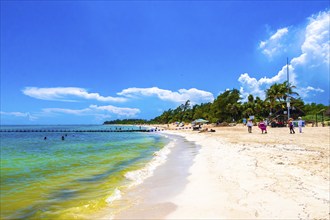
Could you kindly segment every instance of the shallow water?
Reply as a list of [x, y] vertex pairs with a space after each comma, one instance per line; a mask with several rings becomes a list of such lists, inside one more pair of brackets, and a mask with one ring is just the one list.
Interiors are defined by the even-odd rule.
[[194, 160], [200, 149], [200, 147], [192, 142], [188, 142], [185, 138], [179, 136], [163, 134], [172, 141], [164, 148], [169, 151], [166, 155], [166, 160], [158, 166], [153, 175], [143, 181], [143, 183], [124, 192], [120, 200], [116, 200], [111, 207], [93, 218], [94, 219], [164, 219], [169, 214], [177, 208], [173, 202], [173, 199], [182, 192], [188, 183], [189, 171], [194, 162]]
[[[1, 209], [1, 219], [33, 219], [37, 218], [58, 219], [70, 219], [75, 218], [84, 219], [108, 206], [111, 201], [115, 198], [116, 192], [129, 186], [135, 180], [124, 177], [128, 173], [141, 169], [151, 160], [155, 157], [154, 153], [160, 150], [168, 143], [167, 139], [154, 133], [77, 133], [70, 132], [66, 134], [54, 132], [39, 132], [35, 133], [23, 132], [14, 133], [0, 132], [1, 138], [0, 146], [1, 150], [1, 199], [0, 203]], [[110, 126], [36, 126], [32, 128], [63, 129], [95, 129], [106, 128], [110, 130]], [[12, 128], [2, 126], [1, 129]], [[18, 128], [28, 128], [22, 126]], [[65, 140], [60, 139], [64, 136]]]

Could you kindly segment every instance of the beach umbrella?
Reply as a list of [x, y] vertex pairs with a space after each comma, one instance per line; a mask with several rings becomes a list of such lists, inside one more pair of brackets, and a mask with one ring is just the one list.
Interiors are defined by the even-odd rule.
[[208, 120], [203, 119], [199, 118], [201, 119], [198, 119], [192, 122], [195, 123], [201, 123], [201, 124], [209, 122]]

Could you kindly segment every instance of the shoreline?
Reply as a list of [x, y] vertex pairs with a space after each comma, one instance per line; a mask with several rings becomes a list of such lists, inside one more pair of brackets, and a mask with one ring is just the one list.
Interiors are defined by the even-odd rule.
[[[289, 134], [289, 128], [268, 128], [268, 134], [262, 134], [257, 127], [253, 127], [253, 133], [249, 134], [246, 127], [241, 126], [229, 127], [212, 127], [217, 132], [207, 132], [199, 133], [190, 129], [172, 130], [161, 125], [156, 125], [167, 130], [160, 133], [182, 136], [188, 141], [201, 147], [189, 169], [189, 174], [185, 185], [180, 192], [167, 197], [166, 206], [148, 206], [147, 202], [138, 216], [133, 210], [128, 217], [146, 219], [150, 218], [167, 219], [227, 219], [234, 218], [257, 219], [283, 218], [330, 219], [329, 184], [330, 177], [329, 154], [330, 127], [303, 127], [303, 133]], [[149, 200], [156, 200], [162, 189], [148, 185], [145, 189], [155, 197], [149, 197]], [[155, 216], [144, 210], [149, 210], [153, 208], [162, 214]], [[155, 175], [160, 171], [156, 168]]]
[[157, 134], [169, 139], [169, 143], [165, 147], [169, 153], [165, 155], [162, 155], [163, 163], [156, 167], [156, 168], [148, 178], [144, 178], [141, 182], [125, 190], [121, 196], [114, 201], [109, 208], [94, 216], [95, 219], [165, 219], [166, 216], [177, 208], [171, 201], [171, 199], [180, 194], [188, 183], [189, 170], [193, 163], [195, 155], [196, 156], [200, 148], [191, 142], [187, 142], [185, 138], [178, 135], [160, 133]]
[[131, 191], [125, 196], [127, 200], [137, 200], [140, 202], [119, 214], [113, 219], [163, 219], [177, 208], [171, 201], [174, 197], [180, 194], [188, 183], [189, 170], [193, 163], [194, 158], [198, 153], [199, 148], [195, 144], [186, 141], [183, 137], [175, 135], [170, 135], [169, 137], [174, 143], [170, 153], [166, 159], [166, 162], [157, 168], [152, 176], [144, 181], [143, 183]]
[[228, 219], [289, 219], [330, 219], [330, 127], [304, 127], [302, 133], [290, 134], [288, 128], [268, 128], [268, 134], [262, 134], [258, 127], [253, 127], [252, 133], [248, 133], [247, 128], [242, 125], [227, 127], [202, 126], [215, 130], [215, 132], [193, 131], [189, 126], [179, 129], [173, 126], [161, 125], [147, 126], [152, 129], [159, 128], [150, 136], [162, 136], [167, 139], [165, 146], [151, 155], [153, 159], [140, 169], [126, 172], [125, 176], [127, 185], [115, 189], [112, 195], [107, 195], [103, 207], [90, 215], [74, 210], [67, 215], [84, 218], [105, 219]]

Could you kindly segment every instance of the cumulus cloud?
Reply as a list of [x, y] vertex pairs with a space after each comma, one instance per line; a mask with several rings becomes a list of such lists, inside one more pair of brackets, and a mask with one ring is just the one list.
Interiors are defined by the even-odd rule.
[[292, 65], [288, 65], [288, 67], [287, 66], [283, 66], [281, 70], [274, 76], [270, 78], [266, 77], [263, 77], [259, 79], [252, 77], [247, 73], [242, 73], [238, 79], [242, 86], [240, 90], [244, 90], [244, 94], [241, 93], [242, 98], [245, 99], [245, 95], [253, 94], [251, 95], [257, 96], [263, 99], [265, 98], [265, 90], [275, 83], [281, 83], [287, 80], [287, 68], [290, 68], [289, 69], [289, 76], [290, 76], [289, 80], [292, 85], [296, 84], [296, 74]]
[[50, 113], [55, 113], [68, 114], [80, 116], [88, 116], [86, 115], [93, 116], [98, 116], [103, 115], [107, 117], [111, 117], [110, 113], [111, 114], [115, 114], [117, 116], [121, 116], [132, 117], [140, 113], [140, 110], [136, 108], [126, 108], [118, 107], [110, 105], [104, 106], [91, 105], [87, 108], [81, 109], [76, 109], [56, 108], [45, 108], [43, 109], [43, 113], [52, 114]]
[[86, 89], [74, 87], [63, 87], [47, 88], [29, 87], [25, 87], [22, 92], [26, 95], [37, 99], [47, 100], [58, 101], [65, 101], [72, 102], [77, 101], [77, 98], [81, 99], [94, 100], [104, 102], [123, 102], [127, 101], [127, 99], [122, 97], [113, 97], [109, 96], [105, 97], [97, 93], [89, 93]]
[[242, 99], [243, 102], [247, 102], [248, 100], [248, 95], [249, 97], [250, 93], [246, 92], [243, 87], [240, 87], [240, 91], [239, 89], [240, 93], [240, 95]]
[[309, 23], [306, 28], [305, 36], [305, 40], [301, 47], [302, 54], [298, 57], [291, 60], [292, 64], [296, 66], [300, 65], [304, 65], [308, 64], [313, 66], [313, 67], [325, 64], [329, 65], [330, 60], [329, 55], [329, 49], [330, 51], [329, 44], [330, 42], [329, 37], [330, 15], [330, 11], [325, 11], [327, 12], [322, 12], [316, 15], [311, 16], [309, 19]]
[[279, 52], [284, 50], [283, 39], [288, 33], [289, 31], [287, 27], [279, 29], [267, 40], [263, 41], [261, 41], [259, 45], [259, 49], [261, 49], [263, 54], [265, 54], [268, 58], [272, 58], [273, 56], [278, 54]]
[[1, 115], [6, 116], [10, 116], [17, 117], [26, 118], [30, 121], [33, 121], [39, 118], [35, 117], [37, 116], [30, 114], [32, 113], [26, 112], [5, 112], [1, 111], [0, 114]]
[[262, 85], [256, 78], [250, 77], [248, 73], [244, 73], [243, 75], [242, 73], [238, 80], [238, 81], [244, 86], [240, 88], [242, 98], [245, 99], [249, 94], [253, 94], [254, 96], [258, 96], [262, 98], [264, 97], [264, 92], [261, 88], [261, 84]]
[[[330, 24], [329, 19], [330, 14], [329, 10], [324, 12], [321, 12], [308, 18], [308, 22], [303, 32], [305, 39], [300, 46], [301, 50], [301, 54], [298, 56], [293, 58], [289, 63], [290, 83], [297, 86], [297, 92], [301, 95], [302, 98], [306, 98], [317, 93], [324, 92], [325, 90], [321, 88], [315, 88], [311, 86], [299, 86], [297, 85], [302, 84], [302, 79], [306, 79], [305, 71], [308, 70], [308, 77], [321, 80], [322, 81], [329, 81], [329, 28]], [[241, 94], [244, 100], [244, 94], [252, 94], [261, 98], [264, 98], [265, 94], [264, 90], [271, 85], [275, 83], [281, 83], [287, 80], [287, 67], [285, 64], [274, 77], [265, 77], [258, 79], [249, 75], [248, 73], [242, 73], [238, 79], [242, 86], [241, 90], [245, 92]], [[280, 29], [266, 41], [262, 41], [259, 46], [260, 49], [263, 49], [263, 53], [267, 53], [267, 48], [269, 51], [268, 55], [271, 55], [271, 42], [276, 42], [283, 38], [283, 36], [288, 34], [287, 28]]]
[[150, 96], [155, 96], [162, 100], [175, 102], [180, 103], [190, 100], [192, 104], [207, 102], [210, 102], [214, 100], [214, 97], [212, 93], [194, 88], [188, 89], [181, 89], [176, 92], [168, 90], [157, 88], [159, 87], [153, 87], [151, 88], [130, 88], [122, 90], [118, 95], [121, 95], [127, 97]]

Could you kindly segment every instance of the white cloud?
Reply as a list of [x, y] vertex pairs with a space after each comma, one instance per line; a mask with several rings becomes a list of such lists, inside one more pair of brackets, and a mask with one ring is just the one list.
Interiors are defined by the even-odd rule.
[[259, 45], [259, 49], [260, 48], [262, 49], [266, 47], [267, 43], [265, 41], [261, 41]]
[[[255, 97], [259, 97], [263, 99], [265, 98], [265, 90], [270, 86], [275, 83], [284, 82], [287, 78], [287, 67], [283, 66], [281, 70], [278, 73], [278, 74], [270, 78], [264, 77], [260, 78], [259, 80], [253, 77], [249, 76], [249, 74], [247, 73], [241, 74], [238, 80], [241, 84], [242, 85], [241, 90], [245, 91], [245, 94], [249, 95], [250, 94], [254, 95]], [[296, 82], [295, 81], [295, 74], [291, 65], [289, 65], [290, 79], [290, 83]], [[241, 94], [243, 99], [247, 98], [245, 97]]]
[[319, 88], [316, 88], [309, 86], [305, 89], [308, 91], [313, 91], [320, 92], [324, 92], [324, 90]]
[[97, 93], [90, 93], [86, 90], [82, 88], [72, 87], [62, 87], [48, 88], [26, 87], [23, 91], [24, 94], [37, 99], [48, 100], [62, 101], [73, 102], [78, 101], [78, 98], [82, 99], [102, 101], [103, 102], [124, 102], [128, 100], [128, 98], [134, 98], [140, 96], [155, 96], [162, 100], [170, 101], [180, 103], [190, 100], [192, 104], [196, 103], [209, 102], [214, 100], [214, 97], [212, 93], [194, 88], [188, 89], [181, 89], [175, 92], [169, 90], [161, 89], [157, 87], [147, 88], [127, 88], [116, 94], [123, 97], [113, 97], [109, 96], [105, 97], [100, 95]]
[[243, 102], [247, 102], [248, 100], [249, 93], [245, 91], [243, 87], [240, 87], [240, 91], [239, 89], [240, 93], [240, 97], [241, 97]]
[[298, 57], [291, 60], [292, 64], [296, 66], [301, 65], [305, 65], [307, 64], [313, 67], [325, 64], [329, 65], [330, 60], [329, 55], [330, 51], [329, 44], [330, 42], [329, 37], [330, 15], [330, 11], [325, 11], [327, 12], [322, 12], [317, 15], [314, 15], [309, 18], [309, 23], [306, 28], [305, 35], [305, 40], [301, 47], [302, 54]]
[[88, 115], [92, 113], [90, 109], [88, 108], [76, 110], [77, 109], [73, 109], [57, 108], [44, 108], [43, 111], [43, 113], [58, 113], [69, 114], [81, 116], [82, 115]]
[[123, 102], [127, 101], [127, 99], [122, 97], [112, 97], [108, 96], [106, 97], [102, 96], [97, 93], [89, 93], [86, 89], [74, 87], [63, 87], [47, 88], [28, 87], [24, 88], [22, 92], [26, 95], [37, 99], [47, 100], [60, 101], [67, 101], [72, 102], [77, 101], [77, 98], [91, 100], [95, 100], [103, 102]]
[[276, 33], [270, 37], [270, 40], [273, 41], [277, 41], [281, 39], [282, 37], [288, 33], [288, 28], [281, 28], [283, 29], [278, 29]]
[[299, 94], [302, 98], [307, 98], [311, 96], [315, 96], [317, 93], [321, 93], [325, 92], [324, 90], [319, 88], [315, 88], [311, 86], [307, 86], [306, 88], [301, 87], [296, 89]]
[[140, 110], [136, 108], [126, 108], [118, 107], [110, 105], [104, 106], [91, 105], [87, 108], [81, 109], [76, 109], [56, 108], [47, 108], [43, 109], [43, 113], [49, 114], [56, 113], [68, 114], [80, 116], [88, 116], [86, 115], [101, 117], [99, 116], [106, 117], [111, 117], [110, 113], [111, 114], [115, 114], [117, 116], [121, 116], [132, 117], [140, 113]]
[[[248, 73], [243, 73], [245, 74], [241, 74], [238, 80], [238, 81], [244, 86], [240, 88], [242, 98], [245, 99], [249, 94], [249, 93], [254, 95], [255, 96], [263, 97], [264, 93], [263, 94], [263, 90], [260, 89], [260, 83], [256, 78], [250, 77]], [[246, 92], [242, 93], [242, 91], [246, 91], [246, 90], [250, 92], [248, 93]], [[246, 97], [243, 97], [244, 93]]]
[[259, 45], [259, 49], [261, 49], [263, 54], [265, 54], [268, 58], [272, 59], [271, 58], [279, 53], [279, 52], [284, 50], [283, 44], [282, 41], [285, 35], [287, 35], [289, 31], [287, 27], [280, 29], [277, 30], [275, 34], [272, 35], [268, 40], [262, 41], [261, 41]]
[[[303, 33], [305, 33], [305, 41], [300, 45], [301, 53], [299, 56], [292, 59], [289, 64], [290, 83], [297, 86], [296, 90], [302, 98], [306, 98], [311, 95], [317, 93], [323, 92], [326, 90], [319, 88], [315, 88], [311, 86], [299, 86], [305, 78], [306, 70], [308, 70], [309, 77], [323, 81], [329, 81], [329, 28], [330, 24], [329, 20], [330, 14], [329, 10], [310, 17]], [[242, 86], [241, 90], [245, 92], [241, 97], [245, 99], [244, 95], [252, 94], [261, 98], [264, 98], [266, 88], [275, 83], [281, 83], [287, 80], [287, 67], [285, 64], [274, 77], [263, 77], [259, 79], [252, 77], [247, 73], [241, 74], [238, 80]], [[264, 50], [266, 49], [271, 50], [270, 44], [271, 40], [275, 41], [281, 39], [284, 35], [288, 34], [288, 29], [280, 29], [267, 41], [263, 41], [260, 43], [259, 48]]]
[[5, 112], [1, 111], [0, 114], [0, 115], [7, 116], [19, 117], [26, 118], [30, 121], [35, 121], [33, 120], [39, 119], [34, 115], [33, 115], [28, 112], [22, 113], [24, 112]]
[[89, 108], [93, 110], [102, 111], [104, 111], [116, 114], [116, 115], [125, 116], [131, 117], [136, 115], [136, 114], [140, 113], [140, 110], [136, 108], [130, 108], [116, 107], [111, 105], [103, 106], [91, 105]]
[[127, 97], [148, 96], [155, 96], [162, 100], [170, 101], [180, 103], [184, 102], [188, 100], [193, 104], [206, 102], [210, 102], [214, 100], [214, 97], [212, 93], [194, 88], [188, 89], [181, 89], [177, 91], [179, 92], [175, 92], [168, 90], [161, 89], [157, 87], [154, 87], [150, 88], [130, 88], [122, 90], [118, 95], [126, 96]]
[[[176, 92], [168, 90], [160, 89], [156, 87], [148, 88], [128, 88], [123, 90], [119, 93], [117, 98], [109, 97], [104, 97], [96, 93], [88, 93], [85, 89], [74, 87], [41, 88], [33, 87], [26, 87], [23, 91], [24, 94], [37, 99], [46, 100], [69, 101], [77, 101], [80, 99], [84, 99], [102, 101], [114, 101], [121, 102], [138, 97], [146, 98], [145, 97], [155, 96], [161, 100], [170, 101], [178, 103], [182, 103], [188, 100], [190, 100], [192, 104], [209, 102], [214, 100], [213, 94], [209, 92], [196, 89], [197, 88], [185, 89], [181, 89]], [[62, 115], [91, 116], [98, 120], [116, 117], [135, 117], [142, 111], [137, 108], [118, 107], [111, 105], [98, 105], [92, 104], [87, 107], [79, 109], [65, 108], [43, 108], [37, 115], [42, 118]]]

